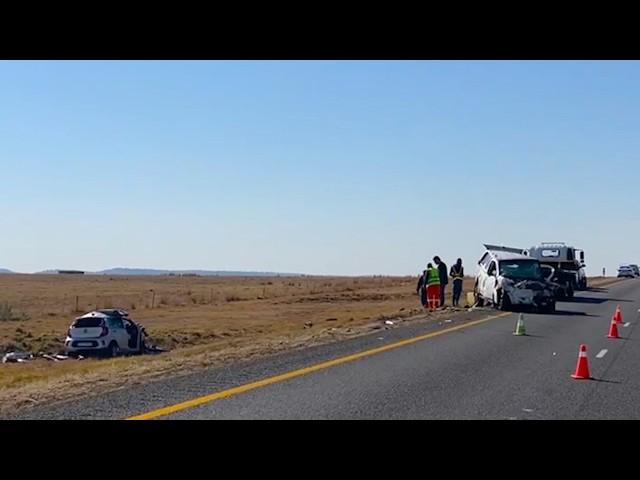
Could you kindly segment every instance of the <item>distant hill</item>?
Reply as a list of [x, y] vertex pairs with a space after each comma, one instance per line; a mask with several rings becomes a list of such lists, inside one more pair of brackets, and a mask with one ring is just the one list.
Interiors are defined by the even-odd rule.
[[289, 273], [267, 272], [239, 271], [221, 271], [199, 270], [172, 270], [154, 269], [134, 268], [118, 267], [95, 272], [96, 274], [111, 275], [126, 275], [130, 276], [137, 275], [167, 275], [171, 274], [178, 275], [222, 276], [304, 276], [301, 274]]
[[[94, 272], [86, 271], [83, 273], [91, 275], [134, 276], [140, 275], [145, 276], [178, 275], [219, 276], [263, 277], [278, 276], [295, 276], [297, 277], [304, 276], [304, 274], [292, 273], [266, 272], [240, 271], [221, 271], [199, 270], [177, 270], [155, 269], [119, 267]], [[61, 269], [50, 269], [36, 272], [38, 274], [58, 274]], [[0, 273], [15, 273], [8, 270], [4, 271], [0, 268]]]
[[0, 273], [15, 273], [10, 270], [2, 268], [0, 268]]

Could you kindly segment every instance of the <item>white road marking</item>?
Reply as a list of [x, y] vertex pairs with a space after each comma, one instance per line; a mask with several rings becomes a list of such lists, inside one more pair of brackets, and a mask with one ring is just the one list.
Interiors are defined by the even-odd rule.
[[630, 324], [630, 322], [627, 322], [623, 324], [624, 327], [628, 327]]
[[606, 354], [609, 351], [606, 349], [602, 349], [596, 356], [596, 358], [603, 358]]
[[528, 413], [535, 411], [533, 409], [525, 408], [521, 409], [525, 412], [529, 412]]

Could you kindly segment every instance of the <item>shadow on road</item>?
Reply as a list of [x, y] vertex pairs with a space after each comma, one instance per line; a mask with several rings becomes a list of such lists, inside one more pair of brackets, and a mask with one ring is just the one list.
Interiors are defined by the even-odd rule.
[[608, 289], [607, 288], [597, 287], [590, 287], [585, 290], [585, 291], [599, 293], [607, 293], [608, 291]]
[[595, 315], [580, 311], [579, 311], [578, 311], [556, 310], [552, 315], [566, 316], [577, 316], [596, 317], [600, 317], [600, 315]]
[[579, 297], [573, 297], [572, 299], [567, 301], [567, 303], [572, 303], [595, 304], [600, 304], [604, 303], [608, 301], [617, 302], [633, 302], [633, 300], [626, 299], [606, 298]]
[[595, 317], [599, 317], [602, 315], [596, 315], [588, 313], [581, 311], [557, 310], [553, 312], [542, 312], [532, 309], [520, 308], [516, 309], [514, 307], [511, 311], [514, 313], [526, 313], [532, 315], [548, 315], [555, 316], [553, 315], [564, 316], [574, 316]]
[[597, 382], [607, 383], [620, 384], [621, 382], [619, 381], [609, 380], [594, 378], [592, 377], [590, 380]]

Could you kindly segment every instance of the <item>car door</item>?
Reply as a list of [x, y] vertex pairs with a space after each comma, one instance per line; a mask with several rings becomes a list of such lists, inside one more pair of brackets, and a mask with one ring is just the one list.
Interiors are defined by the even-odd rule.
[[130, 351], [128, 344], [129, 335], [128, 334], [124, 327], [123, 321], [121, 317], [112, 316], [107, 318], [107, 324], [109, 329], [109, 333], [110, 339], [116, 340], [121, 351]]
[[128, 319], [123, 319], [125, 330], [128, 334], [127, 338], [128, 346], [129, 350], [133, 352], [138, 352], [140, 349], [140, 344], [141, 335], [140, 326], [136, 324], [132, 320]]
[[487, 269], [491, 260], [487, 251], [481, 258], [478, 262], [478, 271], [476, 275], [476, 283], [477, 293], [483, 297], [484, 297], [484, 285], [486, 280], [487, 274]]
[[492, 260], [489, 265], [483, 286], [482, 295], [485, 299], [494, 300], [494, 294], [497, 282], [497, 262], [494, 260]]

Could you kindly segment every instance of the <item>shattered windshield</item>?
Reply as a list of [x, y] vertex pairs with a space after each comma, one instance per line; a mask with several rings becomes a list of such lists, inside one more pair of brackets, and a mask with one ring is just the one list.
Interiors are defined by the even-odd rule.
[[499, 267], [501, 275], [506, 277], [520, 279], [540, 280], [542, 278], [542, 274], [539, 263], [537, 261], [525, 260], [514, 260], [512, 261], [507, 261], [501, 262]]

